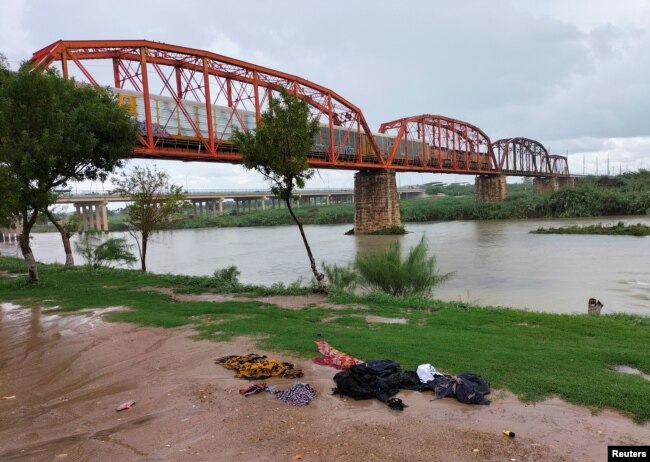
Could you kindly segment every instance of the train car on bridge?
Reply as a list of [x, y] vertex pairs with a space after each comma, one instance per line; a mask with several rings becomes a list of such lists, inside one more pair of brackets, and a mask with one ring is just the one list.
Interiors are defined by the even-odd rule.
[[[405, 166], [443, 168], [456, 168], [474, 170], [487, 170], [489, 161], [488, 152], [479, 152], [467, 142], [458, 142], [455, 149], [448, 149], [452, 135], [440, 126], [437, 138], [438, 143], [430, 143], [420, 140], [402, 137], [396, 145], [396, 137], [390, 134], [378, 133], [372, 135], [384, 158], [388, 158], [394, 149], [392, 164]], [[153, 136], [158, 139], [159, 146], [174, 149], [195, 149], [200, 151], [204, 148], [201, 138], [208, 138], [208, 120], [205, 104], [185, 99], [180, 107], [174, 98], [158, 95], [150, 95]], [[327, 160], [330, 150], [330, 143], [334, 144], [340, 162], [357, 162], [360, 158], [363, 162], [378, 163], [367, 136], [355, 130], [334, 126], [331, 134], [329, 124], [321, 124], [314, 138], [313, 149], [309, 158]], [[220, 151], [229, 152], [238, 152], [231, 138], [235, 128], [242, 130], [254, 130], [256, 126], [255, 112], [240, 109], [234, 110], [226, 106], [212, 105], [212, 125]], [[146, 132], [144, 94], [135, 91], [112, 88], [119, 102], [127, 107], [137, 121], [142, 133]]]

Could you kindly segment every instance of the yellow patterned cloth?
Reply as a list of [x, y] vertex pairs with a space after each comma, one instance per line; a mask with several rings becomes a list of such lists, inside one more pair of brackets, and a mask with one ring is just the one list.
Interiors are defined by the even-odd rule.
[[251, 380], [258, 380], [273, 377], [300, 378], [304, 375], [302, 370], [295, 368], [293, 364], [286, 362], [280, 362], [274, 359], [269, 359], [265, 356], [261, 356], [256, 354], [251, 354], [242, 356], [232, 355], [215, 359], [215, 364], [220, 364], [225, 368], [237, 371], [236, 377]]

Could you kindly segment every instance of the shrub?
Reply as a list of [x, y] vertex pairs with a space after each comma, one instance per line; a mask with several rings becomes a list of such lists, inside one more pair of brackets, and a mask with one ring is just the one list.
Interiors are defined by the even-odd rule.
[[132, 246], [128, 245], [125, 239], [121, 238], [111, 238], [102, 243], [99, 243], [99, 238], [86, 233], [75, 245], [76, 250], [84, 257], [88, 266], [95, 269], [102, 268], [109, 268], [116, 264], [123, 264], [130, 266], [135, 263], [137, 259], [130, 250]]
[[355, 288], [358, 281], [358, 275], [353, 266], [351, 265], [343, 266], [339, 266], [335, 264], [330, 266], [323, 262], [322, 265], [324, 271], [330, 287], [335, 290], [348, 291], [352, 290]]
[[401, 259], [399, 246], [397, 242], [392, 243], [385, 252], [376, 253], [365, 255], [358, 255], [355, 260], [355, 266], [359, 272], [363, 284], [370, 288], [379, 290], [395, 296], [430, 295], [435, 287], [451, 277], [453, 273], [439, 274], [435, 256], [427, 257], [427, 247], [423, 237], [417, 246], [411, 249], [405, 260]]
[[218, 269], [214, 271], [213, 276], [215, 278], [218, 285], [228, 285], [235, 286], [239, 285], [239, 277], [241, 273], [235, 265], [230, 265], [230, 266]]

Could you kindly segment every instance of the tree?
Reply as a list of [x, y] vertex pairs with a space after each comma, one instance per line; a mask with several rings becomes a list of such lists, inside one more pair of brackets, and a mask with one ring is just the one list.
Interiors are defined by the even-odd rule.
[[0, 168], [12, 184], [14, 197], [13, 206], [1, 212], [7, 217], [22, 220], [23, 230], [18, 240], [32, 283], [38, 280], [37, 266], [30, 244], [30, 232], [40, 213], [44, 213], [55, 200], [53, 189], [63, 187], [72, 181], [105, 179], [110, 172], [122, 163], [122, 159], [130, 155], [137, 141], [137, 126], [125, 107], [121, 107], [111, 91], [63, 78], [53, 69], [42, 71], [34, 69], [27, 62], [16, 73], [0, 70]]
[[65, 219], [55, 212], [47, 208], [43, 211], [52, 224], [56, 227], [61, 237], [66, 257], [65, 268], [70, 268], [74, 266], [74, 259], [70, 242], [70, 238], [75, 231], [79, 229], [81, 218], [75, 214]]
[[[176, 213], [186, 206], [185, 196], [182, 192], [182, 186], [169, 184], [169, 175], [165, 172], [157, 170], [155, 166], [151, 168], [147, 166], [143, 167], [136, 166], [129, 172], [122, 172], [121, 176], [112, 179], [113, 183], [118, 187], [114, 190], [123, 197], [130, 198], [132, 202], [126, 207], [127, 218], [126, 222], [129, 227], [129, 231], [136, 241], [140, 258], [142, 271], [146, 273], [146, 259], [147, 247], [150, 236], [158, 230], [162, 222], [169, 219]], [[139, 232], [141, 239], [137, 238]]]
[[[11, 227], [17, 218], [16, 210], [18, 209], [17, 198], [15, 193], [16, 189], [15, 180], [6, 164], [0, 157], [0, 196], [3, 200], [0, 200], [0, 227]], [[9, 106], [9, 101], [3, 90], [11, 76], [9, 69], [8, 63], [4, 54], [0, 53], [0, 123]]]
[[233, 135], [233, 140], [242, 154], [244, 167], [257, 171], [270, 181], [272, 192], [285, 201], [288, 210], [298, 227], [310, 261], [311, 269], [317, 282], [319, 292], [327, 292], [324, 282], [324, 275], [318, 270], [301, 222], [296, 216], [291, 206], [291, 198], [295, 188], [304, 188], [306, 180], [312, 177], [314, 172], [308, 165], [308, 154], [312, 149], [314, 137], [318, 130], [318, 121], [310, 118], [308, 104], [291, 95], [286, 89], [280, 88], [281, 98], [270, 98], [269, 109], [263, 113], [254, 132], [243, 132], [236, 129]]

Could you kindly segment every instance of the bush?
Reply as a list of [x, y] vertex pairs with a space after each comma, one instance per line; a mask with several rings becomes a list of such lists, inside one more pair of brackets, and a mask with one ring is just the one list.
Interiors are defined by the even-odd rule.
[[393, 242], [385, 252], [356, 256], [355, 264], [363, 284], [372, 289], [377, 289], [394, 296], [430, 295], [435, 287], [451, 277], [453, 273], [439, 274], [435, 256], [427, 257], [427, 247], [423, 237], [417, 246], [411, 249], [405, 260], [401, 259], [398, 242]]
[[239, 285], [239, 277], [241, 273], [235, 265], [230, 265], [230, 266], [223, 268], [218, 269], [214, 271], [213, 276], [216, 280], [218, 285], [228, 285], [235, 286]]
[[116, 264], [123, 264], [130, 266], [135, 263], [137, 259], [130, 250], [132, 246], [128, 245], [125, 239], [121, 238], [111, 238], [100, 244], [98, 237], [85, 233], [83, 237], [75, 245], [76, 250], [82, 254], [88, 266], [95, 269], [102, 268], [109, 268]]
[[322, 266], [330, 286], [333, 290], [349, 291], [354, 289], [358, 281], [358, 275], [353, 266], [349, 265], [341, 267], [335, 264], [330, 266], [323, 262]]

